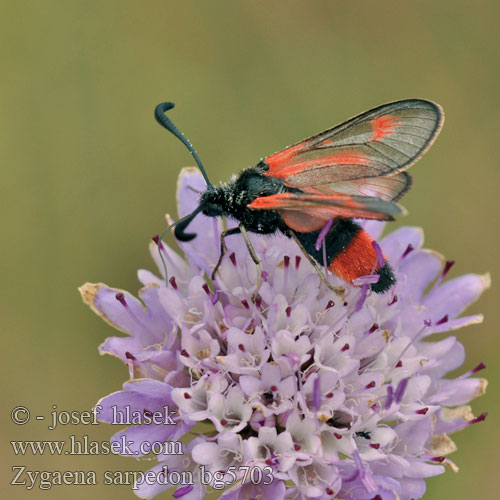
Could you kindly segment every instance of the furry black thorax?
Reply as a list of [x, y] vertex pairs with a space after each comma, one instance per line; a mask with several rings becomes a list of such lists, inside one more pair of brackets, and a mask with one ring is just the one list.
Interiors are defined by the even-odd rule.
[[278, 231], [286, 232], [286, 226], [277, 211], [271, 210], [258, 210], [247, 207], [257, 198], [288, 191], [281, 180], [263, 175], [263, 169], [258, 166], [245, 169], [228, 183], [208, 190], [201, 195], [200, 204], [203, 213], [208, 216], [224, 216], [236, 219], [249, 231], [261, 234], [269, 234]]

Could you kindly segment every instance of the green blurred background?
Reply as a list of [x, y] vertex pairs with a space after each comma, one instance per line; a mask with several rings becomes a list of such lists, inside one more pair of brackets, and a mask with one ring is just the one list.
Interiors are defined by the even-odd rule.
[[[144, 470], [151, 465], [120, 457], [15, 457], [8, 442], [12, 439], [67, 439], [70, 434], [90, 434], [92, 439], [108, 439], [111, 427], [67, 427], [50, 432], [40, 421], [17, 427], [8, 418], [15, 405], [28, 405], [33, 415], [48, 414], [55, 404], [59, 409], [80, 410], [91, 408], [100, 397], [120, 388], [128, 371], [112, 357], [100, 358], [96, 346], [115, 332], [83, 305], [76, 288], [87, 280], [137, 291], [136, 268], [152, 268], [147, 248], [151, 236], [163, 230], [163, 213], [175, 211], [174, 188], [180, 167], [193, 163], [184, 148], [153, 121], [153, 107], [163, 99], [178, 103], [171, 117], [195, 144], [213, 181], [227, 179], [232, 173], [293, 142], [376, 105], [399, 98], [422, 97], [441, 103], [447, 115], [443, 132], [430, 152], [412, 170], [416, 184], [403, 201], [410, 214], [399, 223], [423, 226], [427, 245], [457, 262], [450, 275], [492, 272], [494, 286], [468, 312], [484, 312], [486, 322], [457, 332], [468, 352], [464, 371], [484, 360], [491, 388], [488, 394], [472, 403], [476, 414], [489, 410], [489, 420], [454, 436], [459, 448], [451, 457], [462, 470], [429, 480], [427, 499], [499, 498], [492, 482], [498, 478], [498, 309], [499, 233], [498, 229], [499, 165], [499, 3], [495, 1], [282, 1], [147, 1], [6, 1], [1, 19], [2, 85], [1, 133], [2, 277], [5, 286], [0, 308], [4, 353], [2, 360], [2, 434], [1, 473], [5, 487], [12, 478], [12, 465], [25, 465], [32, 470]], [[48, 491], [10, 486], [5, 491], [11, 500], [29, 498], [136, 498], [128, 487], [95, 486], [56, 487]]]

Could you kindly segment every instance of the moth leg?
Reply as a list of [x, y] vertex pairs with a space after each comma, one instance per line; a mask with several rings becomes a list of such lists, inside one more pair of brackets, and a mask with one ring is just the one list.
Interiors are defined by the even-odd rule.
[[312, 265], [317, 273], [321, 279], [332, 292], [339, 296], [343, 297], [345, 290], [343, 287], [334, 287], [327, 279], [323, 271], [318, 264], [314, 259], [306, 250], [301, 242], [293, 231], [289, 231], [289, 235], [293, 238], [303, 253]]
[[221, 232], [220, 241], [220, 256], [216, 265], [211, 275], [211, 279], [213, 280], [215, 279], [215, 275], [219, 268], [221, 264], [222, 260], [224, 256], [227, 251], [227, 247], [225, 242], [225, 238], [230, 235], [237, 234], [241, 232], [240, 228], [241, 226], [233, 228]]
[[248, 249], [251, 257], [254, 263], [256, 264], [258, 276], [255, 291], [252, 296], [252, 300], [255, 300], [257, 293], [260, 288], [262, 281], [262, 271], [260, 261], [257, 256], [254, 248], [251, 243], [246, 230], [244, 226], [240, 224], [239, 228]]

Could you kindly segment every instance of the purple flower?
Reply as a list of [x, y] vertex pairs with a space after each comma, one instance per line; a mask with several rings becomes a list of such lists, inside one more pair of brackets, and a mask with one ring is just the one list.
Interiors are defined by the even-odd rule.
[[[149, 471], [153, 481], [138, 480], [134, 488], [140, 498], [150, 498], [167, 489], [183, 500], [201, 499], [213, 488], [227, 500], [258, 498], [277, 500], [286, 498], [345, 499], [417, 499], [425, 495], [425, 478], [443, 473], [447, 464], [453, 471], [457, 468], [446, 456], [457, 448], [448, 434], [485, 419], [485, 413], [475, 419], [466, 403], [485, 392], [486, 381], [474, 376], [484, 364], [455, 378], [444, 378], [463, 364], [466, 353], [456, 337], [442, 334], [483, 320], [481, 315], [461, 316], [465, 308], [489, 286], [489, 277], [470, 274], [445, 281], [451, 262], [445, 263], [439, 254], [422, 248], [423, 231], [410, 227], [400, 228], [380, 241], [380, 247], [396, 273], [397, 283], [385, 294], [370, 293], [370, 278], [352, 286], [329, 274], [331, 284], [345, 289], [344, 295], [332, 295], [293, 241], [279, 235], [266, 237], [249, 234], [261, 262], [264, 280], [253, 301], [258, 272], [241, 237], [227, 238], [228, 251], [213, 283], [208, 277], [219, 257], [219, 238], [223, 221], [198, 215], [189, 228], [199, 235], [193, 241], [179, 244], [183, 257], [163, 243], [161, 250], [169, 272], [169, 280], [144, 270], [138, 272], [143, 287], [138, 298], [102, 284], [86, 284], [80, 289], [85, 302], [111, 325], [128, 334], [124, 337], [109, 337], [99, 351], [117, 356], [129, 367], [130, 379], [121, 390], [102, 399], [97, 409], [100, 421], [116, 423], [116, 414], [133, 415], [128, 427], [112, 436], [113, 443], [132, 442], [120, 452], [126, 455], [141, 456], [153, 452], [159, 462]], [[197, 170], [183, 169], [179, 180], [178, 195], [180, 217], [192, 211], [197, 204], [197, 193], [206, 187]], [[384, 225], [377, 222], [360, 222], [374, 238], [379, 238]], [[163, 271], [156, 243], [151, 243], [151, 253], [162, 275]], [[165, 446], [184, 438], [181, 455]], [[176, 482], [182, 472], [193, 481]]]

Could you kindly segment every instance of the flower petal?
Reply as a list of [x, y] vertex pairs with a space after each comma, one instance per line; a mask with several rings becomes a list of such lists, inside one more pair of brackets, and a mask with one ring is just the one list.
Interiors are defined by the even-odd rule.
[[447, 315], [451, 318], [455, 318], [469, 305], [476, 300], [486, 289], [490, 287], [491, 281], [489, 275], [468, 274], [448, 281], [432, 289], [425, 297], [422, 304], [427, 307], [431, 313], [431, 319], [434, 323]]

